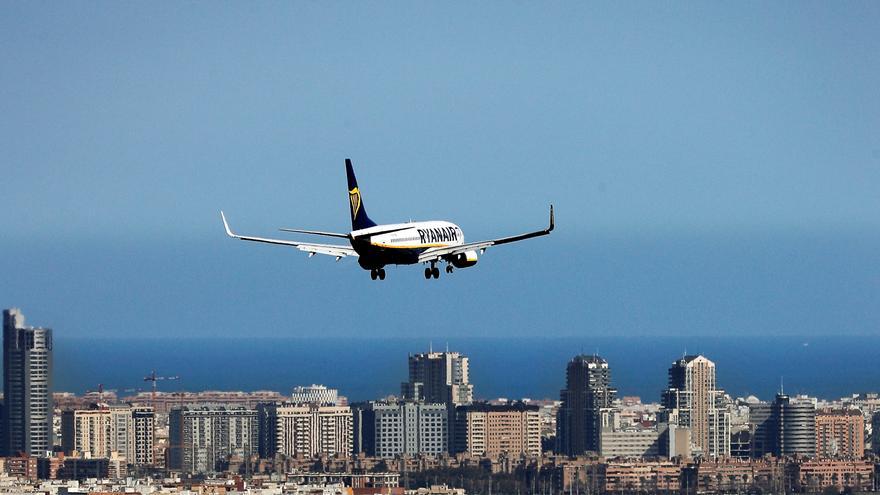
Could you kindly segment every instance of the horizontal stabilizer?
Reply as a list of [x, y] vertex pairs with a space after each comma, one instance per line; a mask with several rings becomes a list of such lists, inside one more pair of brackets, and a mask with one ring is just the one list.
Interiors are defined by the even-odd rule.
[[301, 229], [283, 228], [279, 228], [280, 231], [316, 235], [333, 237], [344, 238], [348, 239], [350, 236], [347, 234], [338, 233], [321, 231], [305, 230]]

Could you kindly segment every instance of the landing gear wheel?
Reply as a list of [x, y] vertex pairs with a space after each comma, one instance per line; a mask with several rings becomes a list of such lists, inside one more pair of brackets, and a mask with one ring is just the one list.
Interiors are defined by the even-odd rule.
[[424, 273], [425, 279], [430, 279], [432, 276], [432, 269], [428, 267], [426, 267]]
[[439, 268], [437, 268], [436, 266], [432, 268], [432, 275], [434, 279], [439, 279], [440, 273]]
[[378, 276], [380, 280], [384, 280], [386, 276], [386, 272], [385, 272], [384, 268], [379, 268], [378, 271]]
[[453, 272], [453, 267], [451, 265], [447, 265], [445, 269], [446, 273], [448, 273], [449, 274]]
[[371, 271], [370, 275], [372, 280], [376, 280], [378, 275], [377, 270], [375, 269], [371, 269]]

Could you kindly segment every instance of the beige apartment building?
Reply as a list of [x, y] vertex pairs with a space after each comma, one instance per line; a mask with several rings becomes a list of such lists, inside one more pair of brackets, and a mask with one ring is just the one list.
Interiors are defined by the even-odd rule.
[[521, 455], [534, 456], [541, 456], [541, 422], [538, 407], [518, 403], [503, 405], [492, 405], [483, 403], [461, 406], [456, 409], [455, 434], [455, 442], [456, 452], [464, 452], [477, 456], [496, 457], [502, 454], [517, 456]]
[[349, 406], [324, 406], [315, 404], [274, 403], [261, 405], [258, 409], [261, 435], [260, 444], [261, 457], [271, 457], [277, 454], [289, 456], [299, 456], [312, 457], [318, 455], [351, 455], [353, 445], [353, 416]]
[[717, 388], [715, 363], [701, 355], [689, 355], [673, 362], [669, 370], [668, 387], [663, 396], [663, 405], [668, 415], [666, 419], [671, 424], [690, 429], [692, 448], [705, 456], [715, 458], [723, 458], [730, 455], [730, 413], [724, 402], [724, 391]]
[[822, 458], [861, 459], [864, 455], [865, 445], [864, 441], [865, 431], [865, 421], [861, 412], [855, 409], [847, 410], [826, 410], [817, 411], [815, 422], [816, 456]]
[[78, 454], [86, 458], [110, 458], [113, 453], [131, 463], [136, 463], [137, 441], [137, 436], [131, 407], [126, 405], [114, 406], [102, 405], [94, 409], [72, 410], [64, 411], [62, 415], [62, 447], [67, 455]]

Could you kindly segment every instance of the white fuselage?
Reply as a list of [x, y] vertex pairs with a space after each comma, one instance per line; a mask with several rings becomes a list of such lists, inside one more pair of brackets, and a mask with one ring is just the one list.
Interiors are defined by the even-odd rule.
[[464, 236], [461, 228], [452, 223], [444, 221], [428, 221], [380, 225], [350, 232], [352, 246], [363, 260], [370, 265], [399, 264], [407, 264], [416, 263], [419, 254], [429, 249], [460, 245], [464, 243]]

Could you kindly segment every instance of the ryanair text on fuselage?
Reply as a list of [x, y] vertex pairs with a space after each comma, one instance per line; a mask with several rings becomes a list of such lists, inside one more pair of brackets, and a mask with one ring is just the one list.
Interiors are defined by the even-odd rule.
[[442, 242], [458, 241], [460, 234], [460, 229], [457, 227], [442, 227], [444, 228], [421, 229], [417, 229], [422, 244]]

